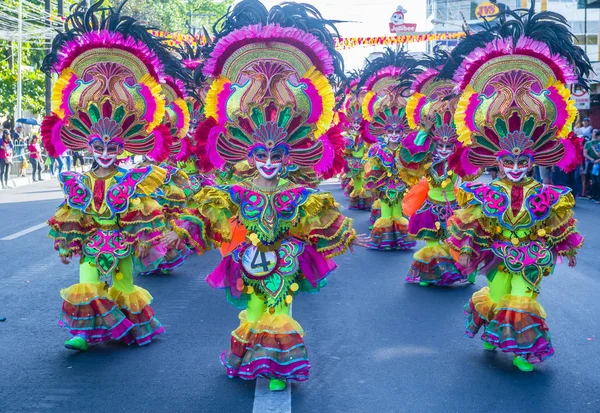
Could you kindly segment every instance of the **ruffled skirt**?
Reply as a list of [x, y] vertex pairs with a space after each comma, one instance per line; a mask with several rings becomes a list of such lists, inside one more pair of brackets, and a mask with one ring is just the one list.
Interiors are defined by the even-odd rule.
[[71, 336], [80, 336], [91, 344], [112, 340], [120, 340], [128, 344], [135, 343], [140, 346], [150, 343], [153, 337], [165, 332], [160, 322], [155, 318], [151, 304], [153, 300], [151, 295], [145, 289], [135, 286], [133, 292], [127, 293], [118, 290], [114, 287], [106, 289], [104, 283], [79, 283], [60, 291], [63, 299], [62, 311], [59, 323], [61, 327], [68, 329]]
[[466, 322], [466, 334], [471, 337], [475, 336], [483, 326], [484, 330], [481, 339], [499, 348], [504, 352], [509, 352], [519, 356], [523, 356], [526, 360], [533, 364], [542, 362], [553, 355], [554, 351], [548, 327], [545, 322], [546, 315], [544, 310], [535, 298], [510, 295], [506, 295], [497, 303], [493, 302], [489, 295], [489, 288], [486, 287], [474, 294], [465, 308]]
[[247, 380], [255, 379], [259, 376], [293, 381], [303, 381], [308, 379], [310, 366], [307, 351], [302, 337], [304, 332], [299, 324], [290, 316], [283, 314], [272, 314], [265, 312], [259, 320], [252, 322], [247, 320], [246, 311], [242, 311], [239, 316], [240, 324], [238, 328], [232, 332], [230, 348], [224, 351], [221, 356], [221, 362], [226, 367], [228, 376], [232, 378], [237, 377]]
[[427, 245], [415, 253], [413, 257], [414, 258], [405, 281], [409, 283], [416, 283], [425, 282], [439, 286], [446, 286], [458, 282], [466, 282], [468, 277], [462, 274], [457, 267], [454, 259], [451, 255], [447, 245], [434, 242], [428, 241]]
[[371, 233], [371, 240], [369, 243], [369, 249], [384, 250], [405, 250], [413, 248], [417, 243], [409, 236], [405, 218], [379, 218], [374, 224]]

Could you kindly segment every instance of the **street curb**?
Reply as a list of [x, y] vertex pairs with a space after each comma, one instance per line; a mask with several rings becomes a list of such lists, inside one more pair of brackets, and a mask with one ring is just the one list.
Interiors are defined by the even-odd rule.
[[[32, 184], [37, 183], [32, 181], [32, 176], [27, 176], [25, 177], [9, 177], [8, 181], [10, 188], [8, 189], [13, 189], [19, 187]], [[47, 181], [55, 178], [51, 174], [47, 173], [42, 173], [42, 181]], [[0, 189], [1, 191], [5, 191], [5, 189]]]

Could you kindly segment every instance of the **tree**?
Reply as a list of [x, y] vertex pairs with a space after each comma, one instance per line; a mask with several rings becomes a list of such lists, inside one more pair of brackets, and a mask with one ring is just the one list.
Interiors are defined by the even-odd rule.
[[142, 21], [156, 29], [172, 33], [192, 33], [196, 32], [204, 27], [209, 31], [215, 22], [224, 15], [228, 7], [232, 4], [233, 0], [226, 0], [222, 2], [218, 2], [214, 0], [138, 0], [128, 2], [124, 7], [124, 13]]

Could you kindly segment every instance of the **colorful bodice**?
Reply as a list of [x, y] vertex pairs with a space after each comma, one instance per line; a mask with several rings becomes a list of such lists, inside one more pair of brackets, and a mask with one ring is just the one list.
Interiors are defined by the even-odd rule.
[[128, 210], [130, 201], [137, 196], [137, 187], [152, 171], [152, 167], [144, 167], [129, 170], [119, 169], [107, 177], [97, 177], [92, 170], [84, 174], [79, 174], [75, 172], [65, 172], [59, 175], [65, 197], [65, 202], [72, 208], [80, 210], [84, 214], [92, 215], [97, 220], [114, 220], [117, 215]]
[[563, 196], [570, 192], [569, 188], [541, 184], [529, 179], [521, 184], [516, 184], [502, 180], [496, 181], [488, 185], [472, 182], [463, 184], [463, 189], [474, 197], [472, 202], [480, 205], [484, 216], [498, 224], [495, 228], [491, 224], [490, 229], [494, 234], [491, 249], [495, 255], [502, 259], [506, 270], [515, 273], [521, 274], [526, 282], [536, 291], [542, 277], [551, 273], [555, 261], [552, 242], [552, 237], [548, 237], [553, 228], [548, 227], [547, 219], [550, 215], [553, 207], [557, 205]]
[[300, 208], [307, 200], [309, 196], [318, 191], [298, 186], [288, 181], [280, 180], [278, 187], [268, 188], [258, 187], [249, 182], [245, 181], [239, 184], [220, 187], [223, 191], [227, 192], [232, 202], [238, 206], [238, 218], [248, 232], [248, 238], [257, 240], [264, 245], [274, 244], [286, 236], [289, 231], [298, 221], [300, 217]]
[[349, 133], [345, 134], [346, 139], [345, 140], [345, 149], [352, 154], [352, 157], [357, 158], [363, 158], [365, 149], [365, 143], [358, 132]]
[[480, 204], [484, 215], [491, 218], [496, 218], [503, 228], [515, 233], [520, 238], [526, 235], [525, 232], [535, 226], [539, 226], [549, 215], [553, 207], [560, 201], [561, 197], [566, 195], [572, 190], [568, 188], [542, 184], [530, 179], [521, 184], [516, 184], [502, 180], [495, 181], [488, 185], [475, 182], [464, 183], [462, 187], [468, 193], [472, 194], [474, 202]]

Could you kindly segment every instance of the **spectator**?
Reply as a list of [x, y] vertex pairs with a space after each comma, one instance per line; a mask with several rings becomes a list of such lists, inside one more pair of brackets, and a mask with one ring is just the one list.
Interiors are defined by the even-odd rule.
[[10, 134], [7, 129], [3, 133], [2, 140], [0, 143], [0, 180], [3, 189], [8, 189], [8, 179], [10, 167], [12, 163], [13, 145], [11, 141]]
[[55, 162], [58, 170], [58, 174], [62, 173], [63, 165], [62, 156], [59, 156], [55, 158], [51, 158], [50, 169], [52, 176], [55, 176]]
[[68, 150], [64, 153], [64, 158], [66, 165], [66, 169], [67, 171], [71, 171], [71, 152], [72, 151]]
[[588, 182], [592, 181], [591, 195], [588, 197], [597, 201], [600, 200], [600, 188], [598, 180], [598, 174], [594, 175], [594, 170], [599, 168], [595, 165], [600, 165], [600, 131], [594, 129], [592, 136], [592, 140], [585, 143], [583, 153], [585, 160], [585, 181], [583, 182], [584, 190]]
[[591, 125], [590, 124], [589, 118], [583, 118], [581, 126], [575, 128], [575, 135], [582, 137], [588, 142], [591, 138], [593, 129]]
[[30, 145], [28, 146], [29, 158], [33, 170], [32, 174], [32, 178], [33, 182], [36, 182], [36, 170], [38, 175], [37, 181], [42, 181], [41, 175], [42, 167], [42, 162], [41, 149], [39, 144], [37, 135], [33, 135]]
[[83, 154], [79, 151], [72, 151], [73, 163], [73, 167], [76, 172], [78, 163], [81, 165], [81, 172], [83, 172], [84, 163], [84, 159]]

